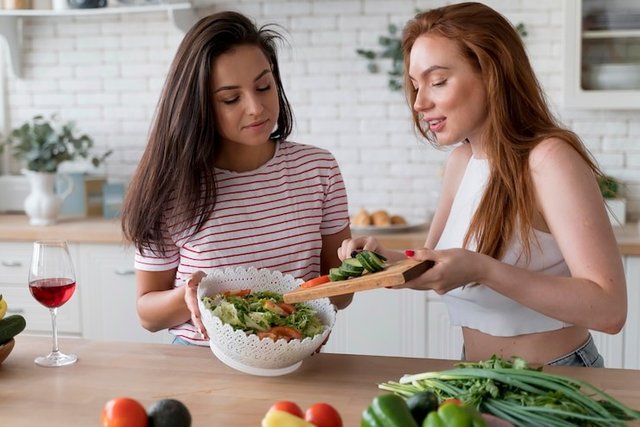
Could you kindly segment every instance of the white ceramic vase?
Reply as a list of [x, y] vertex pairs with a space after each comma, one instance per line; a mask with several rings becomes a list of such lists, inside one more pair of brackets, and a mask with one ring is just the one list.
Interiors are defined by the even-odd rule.
[[55, 224], [64, 200], [73, 190], [73, 183], [67, 175], [60, 175], [66, 183], [66, 188], [58, 193], [55, 190], [55, 186], [58, 175], [55, 173], [46, 173], [30, 171], [24, 171], [30, 182], [31, 193], [26, 197], [24, 204], [25, 211], [30, 220], [30, 225], [41, 226], [45, 226]]

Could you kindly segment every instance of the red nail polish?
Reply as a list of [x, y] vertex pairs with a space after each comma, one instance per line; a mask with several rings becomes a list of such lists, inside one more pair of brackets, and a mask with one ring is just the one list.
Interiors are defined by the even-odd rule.
[[415, 251], [414, 250], [406, 249], [408, 250], [404, 250], [406, 251], [404, 252], [407, 257], [413, 257], [415, 255]]

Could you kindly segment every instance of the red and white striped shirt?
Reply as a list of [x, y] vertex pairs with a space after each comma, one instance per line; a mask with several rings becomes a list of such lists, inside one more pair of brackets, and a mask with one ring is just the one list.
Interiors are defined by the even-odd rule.
[[[282, 141], [277, 144], [274, 157], [258, 169], [248, 172], [234, 172], [216, 169], [217, 191], [215, 210], [201, 230], [194, 234], [194, 226], [184, 229], [165, 229], [165, 241], [170, 243], [164, 256], [159, 256], [157, 250], [135, 255], [135, 269], [148, 271], [163, 271], [177, 269], [175, 286], [180, 286], [194, 271], [235, 266], [250, 266], [275, 270], [305, 280], [318, 276], [320, 272], [321, 236], [341, 232], [349, 223], [346, 191], [338, 165], [332, 154], [321, 148], [292, 142]], [[209, 342], [202, 340], [192, 324], [186, 323], [169, 329], [171, 333], [191, 343], [206, 346]]]

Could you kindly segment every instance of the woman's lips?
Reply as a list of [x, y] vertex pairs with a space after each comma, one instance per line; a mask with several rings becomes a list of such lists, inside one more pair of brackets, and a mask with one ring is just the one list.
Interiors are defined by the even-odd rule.
[[250, 124], [246, 126], [245, 125], [245, 129], [253, 131], [258, 131], [262, 129], [268, 122], [269, 120], [267, 119], [262, 121], [261, 121]]
[[431, 131], [435, 133], [442, 131], [445, 125], [446, 121], [446, 119], [442, 118], [444, 119], [440, 119], [428, 120], [430, 132]]

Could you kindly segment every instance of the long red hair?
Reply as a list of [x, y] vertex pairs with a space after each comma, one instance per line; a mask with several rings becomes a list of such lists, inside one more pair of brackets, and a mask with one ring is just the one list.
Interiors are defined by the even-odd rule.
[[[410, 107], [414, 105], [416, 98], [408, 74], [411, 49], [417, 38], [424, 35], [439, 36], [455, 41], [463, 55], [480, 75], [486, 85], [488, 116], [488, 127], [484, 136], [489, 143], [483, 147], [490, 164], [489, 181], [464, 241], [465, 247], [472, 241], [477, 242], [477, 251], [500, 259], [515, 232], [523, 244], [526, 258], [530, 256], [530, 239], [535, 208], [535, 203], [528, 160], [531, 151], [539, 142], [552, 137], [559, 138], [574, 148], [594, 172], [594, 178], [602, 173], [576, 134], [562, 127], [550, 111], [542, 89], [533, 71], [520, 36], [507, 19], [491, 8], [480, 3], [469, 2], [450, 5], [420, 13], [407, 23], [403, 32], [404, 77], [406, 94]], [[419, 114], [412, 110], [415, 128], [428, 140], [437, 146], [437, 141], [420, 119]]]

